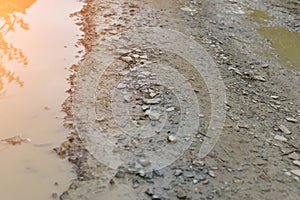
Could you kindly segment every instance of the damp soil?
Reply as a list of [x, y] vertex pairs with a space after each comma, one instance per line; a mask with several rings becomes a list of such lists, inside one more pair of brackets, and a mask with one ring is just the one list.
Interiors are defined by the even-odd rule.
[[[77, 178], [59, 198], [66, 200], [85, 199], [89, 200], [100, 199], [241, 199], [298, 199], [300, 195], [299, 158], [300, 85], [298, 53], [299, 31], [299, 0], [285, 1], [227, 1], [223, 0], [213, 1], [153, 1], [149, 0], [133, 2], [120, 1], [86, 0], [86, 6], [76, 15], [81, 17], [85, 36], [81, 42], [87, 52], [80, 64], [73, 67], [74, 73], [71, 77], [71, 88], [70, 96], [64, 104], [64, 108], [68, 115], [67, 120], [71, 134], [58, 153], [73, 163], [77, 173]], [[97, 127], [105, 127], [104, 137], [109, 138], [110, 133], [114, 134], [115, 124], [111, 121], [110, 90], [127, 88], [134, 92], [135, 89], [143, 95], [156, 95], [160, 98], [159, 105], [176, 105], [170, 92], [154, 86], [140, 90], [130, 86], [129, 81], [140, 84], [144, 74], [136, 75], [145, 64], [155, 65], [163, 77], [168, 75], [161, 64], [176, 68], [193, 88], [200, 107], [198, 130], [193, 133], [192, 137], [184, 138], [169, 137], [163, 141], [153, 139], [152, 148], [158, 149], [167, 142], [171, 142], [177, 139], [191, 141], [189, 148], [175, 161], [163, 168], [148, 170], [135, 162], [115, 168], [107, 166], [99, 158], [106, 153], [97, 150], [102, 141], [96, 133], [102, 134]], [[205, 158], [199, 159], [199, 150], [208, 137], [207, 132], [212, 110], [208, 84], [204, 80], [187, 61], [182, 58], [158, 48], [149, 49], [128, 37], [128, 44], [118, 48], [118, 40], [108, 40], [113, 36], [138, 27], [156, 27], [181, 32], [202, 46], [216, 64], [226, 88], [227, 101], [225, 101], [226, 119], [222, 128], [222, 134], [211, 152]], [[125, 137], [121, 138], [117, 135], [112, 140], [118, 145], [124, 145], [125, 151], [132, 152], [143, 141], [138, 138], [129, 140]], [[98, 72], [105, 63], [102, 58], [109, 51], [115, 51], [114, 57], [117, 63], [106, 71], [105, 78], [101, 78]], [[126, 90], [124, 100], [133, 103], [137, 106], [143, 106], [143, 97], [138, 97], [133, 101]], [[132, 114], [132, 118], [137, 124], [149, 121], [148, 115]], [[181, 113], [169, 116], [174, 122]], [[171, 132], [176, 130], [176, 123], [168, 127]], [[99, 125], [91, 126], [89, 119], [96, 121]], [[127, 40], [122, 33], [119, 41]], [[102, 116], [95, 116], [95, 112], [100, 112]], [[119, 86], [118, 80], [124, 81]], [[125, 74], [127, 79], [121, 79]], [[147, 165], [144, 159], [142, 165]]]

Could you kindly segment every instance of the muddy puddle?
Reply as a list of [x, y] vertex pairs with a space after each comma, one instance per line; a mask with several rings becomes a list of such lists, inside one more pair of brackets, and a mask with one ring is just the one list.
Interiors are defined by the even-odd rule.
[[285, 27], [277, 26], [270, 26], [270, 22], [275, 19], [274, 17], [269, 15], [267, 11], [253, 10], [247, 10], [248, 15], [257, 23], [260, 25], [258, 32], [268, 40], [276, 51], [279, 56], [279, 62], [284, 66], [290, 69], [300, 70], [300, 33], [298, 32], [294, 32]]
[[67, 79], [69, 74], [68, 69], [72, 64], [77, 64], [81, 55], [77, 52], [81, 50], [75, 44], [81, 36], [80, 27], [75, 25], [75, 19], [69, 18], [70, 14], [80, 10], [83, 5], [75, 0], [24, 0], [20, 1], [10, 0], [0, 0], [0, 120], [1, 124], [0, 129], [0, 200], [44, 200], [57, 198], [67, 188], [75, 175], [72, 171], [72, 167], [67, 161], [59, 159], [52, 149], [58, 146], [66, 138], [68, 131], [63, 128], [63, 119], [65, 115], [61, 110], [61, 105], [67, 96], [66, 91], [69, 87]]

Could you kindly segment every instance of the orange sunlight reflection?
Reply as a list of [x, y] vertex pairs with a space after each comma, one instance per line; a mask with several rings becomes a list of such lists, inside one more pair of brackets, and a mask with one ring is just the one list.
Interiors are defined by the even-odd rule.
[[26, 14], [26, 9], [30, 7], [36, 0], [0, 0], [0, 6], [1, 4], [0, 11], [0, 94], [3, 92], [5, 83], [6, 82], [8, 83], [13, 82], [17, 83], [21, 88], [24, 84], [20, 77], [12, 71], [6, 67], [4, 63], [10, 61], [18, 62], [26, 66], [28, 65], [28, 59], [24, 55], [21, 49], [16, 48], [10, 42], [5, 40], [6, 34], [13, 31], [18, 27], [22, 28], [27, 31], [29, 28], [28, 24], [24, 22], [23, 17], [22, 19], [22, 14]]

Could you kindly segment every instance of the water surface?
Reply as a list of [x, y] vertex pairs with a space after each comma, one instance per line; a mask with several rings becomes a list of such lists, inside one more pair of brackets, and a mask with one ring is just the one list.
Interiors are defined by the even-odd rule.
[[25, 142], [19, 145], [12, 145], [1, 142], [0, 147], [0, 200], [44, 200], [51, 199], [62, 192], [68, 187], [71, 180], [75, 176], [72, 172], [71, 166], [67, 161], [59, 159], [51, 148], [58, 146], [66, 137], [68, 132], [63, 127], [63, 119], [64, 115], [61, 111], [61, 105], [67, 96], [65, 92], [69, 86], [67, 80], [69, 73], [67, 69], [78, 62], [75, 56], [79, 50], [75, 45], [81, 34], [73, 19], [68, 16], [72, 13], [81, 9], [82, 4], [74, 0], [21, 0], [0, 0], [0, 130], [0, 139], [21, 135], [25, 138], [29, 138], [32, 142]]

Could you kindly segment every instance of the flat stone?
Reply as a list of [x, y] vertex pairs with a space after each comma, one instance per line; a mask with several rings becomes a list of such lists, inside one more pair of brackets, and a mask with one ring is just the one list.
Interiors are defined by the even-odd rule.
[[289, 158], [293, 160], [299, 160], [299, 154], [296, 152], [294, 152], [290, 154], [289, 153], [288, 158]]
[[292, 117], [286, 117], [286, 120], [289, 122], [296, 123], [297, 121], [298, 120]]
[[106, 118], [102, 116], [99, 117], [95, 120], [98, 122], [102, 122], [106, 120]]
[[152, 92], [148, 95], [152, 98], [154, 98], [157, 94], [158, 93]]
[[269, 64], [262, 64], [261, 67], [264, 68], [268, 68], [269, 66]]
[[141, 158], [143, 159], [139, 159], [138, 162], [144, 167], [148, 166], [152, 163], [148, 160], [146, 159]]
[[287, 127], [283, 125], [279, 125], [278, 129], [279, 128], [284, 134], [291, 134], [291, 132]]
[[288, 139], [284, 137], [279, 135], [275, 135], [274, 139], [279, 141], [286, 142], [287, 140]]
[[160, 98], [155, 98], [151, 99], [143, 99], [143, 103], [148, 104], [158, 104], [162, 101], [161, 100]]
[[295, 175], [299, 177], [300, 177], [300, 170], [291, 170], [290, 172]]
[[127, 87], [127, 85], [123, 83], [119, 83], [117, 87], [117, 89], [123, 89]]
[[210, 170], [208, 171], [208, 175], [214, 178], [216, 177], [214, 173], [214, 171]]
[[205, 165], [204, 161], [198, 161], [200, 160], [196, 161], [198, 160], [194, 160], [192, 164], [199, 167], [203, 167]]
[[266, 82], [266, 79], [264, 77], [257, 75], [258, 76], [254, 76], [254, 79], [258, 80], [262, 82]]
[[277, 100], [279, 99], [279, 96], [272, 95], [271, 98]]
[[132, 58], [128, 56], [125, 56], [121, 58], [122, 61], [127, 62], [132, 62], [134, 60]]
[[161, 200], [162, 198], [158, 195], [153, 195], [152, 198], [152, 200]]
[[299, 160], [295, 160], [294, 162], [293, 160], [293, 164], [299, 167], [300, 167], [300, 161]]
[[192, 9], [188, 7], [182, 7], [181, 10], [187, 12], [195, 12], [197, 10], [193, 9]]
[[170, 107], [165, 110], [168, 112], [170, 112], [175, 110], [175, 107]]
[[148, 56], [147, 55], [143, 55], [139, 57], [142, 59], [143, 59], [147, 60], [148, 58]]

